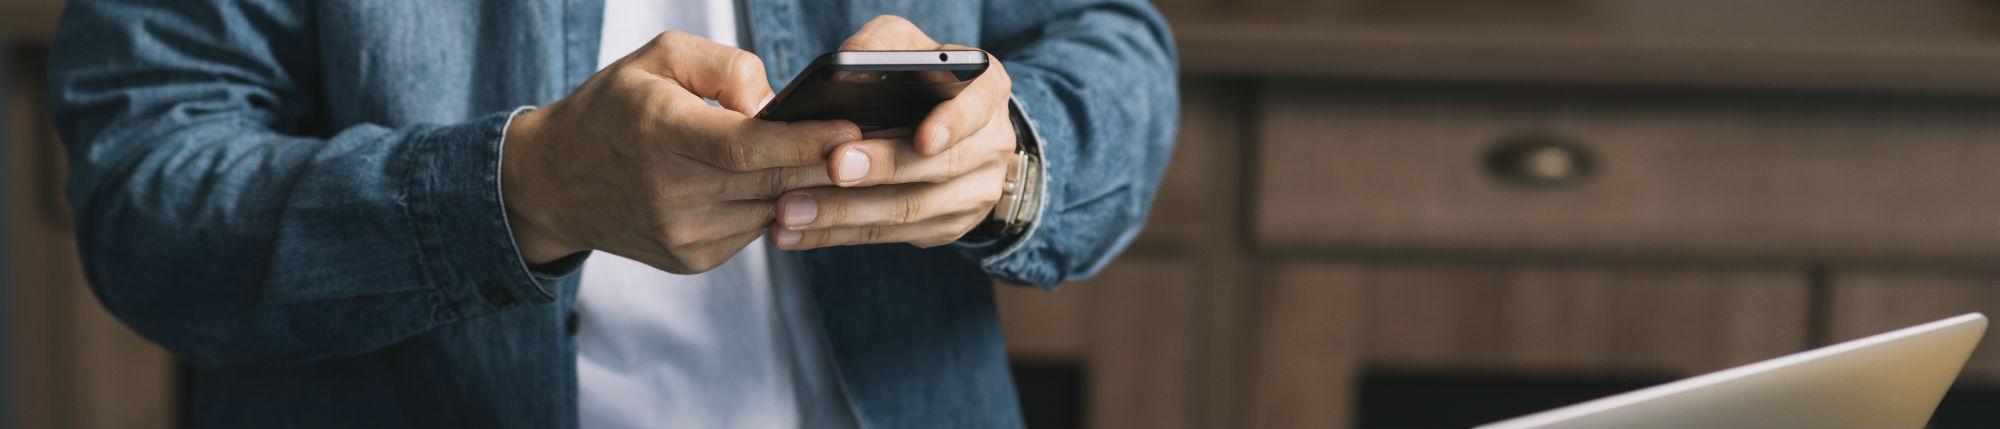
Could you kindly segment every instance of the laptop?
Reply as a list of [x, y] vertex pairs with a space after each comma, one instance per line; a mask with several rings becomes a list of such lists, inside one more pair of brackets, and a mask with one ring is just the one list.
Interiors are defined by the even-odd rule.
[[1988, 321], [1981, 313], [1971, 313], [1609, 397], [1484, 425], [1476, 429], [1663, 428], [1922, 428], [1984, 334]]

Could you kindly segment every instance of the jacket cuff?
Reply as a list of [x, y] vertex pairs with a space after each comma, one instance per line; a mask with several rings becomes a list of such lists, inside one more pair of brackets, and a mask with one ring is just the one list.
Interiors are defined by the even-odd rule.
[[448, 303], [456, 318], [467, 318], [517, 306], [552, 302], [556, 297], [543, 283], [568, 274], [581, 264], [583, 252], [552, 264], [551, 271], [538, 276], [523, 262], [507, 221], [500, 186], [500, 163], [505, 131], [513, 116], [527, 109], [522, 107], [511, 112], [496, 113], [461, 124], [429, 130], [419, 137], [414, 153], [408, 207], [417, 226], [419, 245], [427, 276]]
[[[1044, 139], [1026, 105], [1017, 99], [1009, 99], [1021, 116], [1018, 122], [1038, 144], [1044, 145], [1040, 151], [1041, 180], [1036, 195], [1037, 200], [1035, 221], [1017, 237], [964, 239], [952, 244], [961, 254], [979, 263], [988, 274], [1012, 283], [1032, 284], [1051, 289], [1055, 286], [1053, 272], [1037, 273], [1038, 266], [1029, 261], [1022, 250], [1035, 242], [1036, 234], [1050, 219], [1046, 216], [1049, 204], [1051, 191], [1060, 188], [1052, 184], [1062, 179], [1050, 175], [1049, 165], [1056, 161], [1050, 159], [1052, 151], [1047, 148], [1048, 140]], [[1041, 271], [1050, 271], [1042, 267]]]

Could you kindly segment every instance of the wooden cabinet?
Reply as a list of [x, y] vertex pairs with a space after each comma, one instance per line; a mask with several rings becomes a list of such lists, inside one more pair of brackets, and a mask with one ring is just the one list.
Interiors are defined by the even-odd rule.
[[[1126, 282], [1186, 283], [1181, 327], [1133, 333], [1192, 350], [1143, 371], [1182, 371], [1168, 379], [1188, 391], [1166, 392], [1156, 380], [1119, 382], [1093, 374], [1091, 388], [1159, 396], [1147, 399], [1093, 397], [1093, 425], [1339, 427], [1360, 424], [1364, 374], [1386, 369], [1424, 373], [1683, 376], [1769, 358], [1988, 306], [1991, 262], [2000, 258], [2000, 122], [1999, 8], [1953, 0], [1920, 0], [1891, 6], [1862, 0], [1784, 0], [1745, 6], [1726, 1], [1589, 0], [1509, 4], [1469, 1], [1176, 1], [1160, 3], [1176, 29], [1185, 77], [1181, 138], [1148, 227], [1131, 254], [1112, 265], [1105, 278], [1034, 299], [1003, 294], [1002, 313], [1015, 356], [1072, 356], [1093, 372], [1115, 364], [1085, 328], [1096, 314], [1153, 314], [1155, 302], [1089, 299], [1086, 290]], [[1981, 349], [1966, 376], [2000, 378], [2000, 362]], [[1192, 404], [1128, 416], [1134, 402]], [[1132, 273], [1163, 270], [1180, 278], [1146, 280]]]
[[1804, 349], [1808, 319], [1806, 285], [1800, 274], [1779, 270], [1681, 270], [1543, 266], [1326, 263], [1272, 265], [1267, 282], [1257, 285], [1256, 347], [1252, 350], [1248, 425], [1262, 427], [1335, 427], [1351, 425], [1356, 376], [1367, 367], [1430, 370], [1472, 369], [1503, 372], [1600, 374], [1604, 373], [1695, 374]]

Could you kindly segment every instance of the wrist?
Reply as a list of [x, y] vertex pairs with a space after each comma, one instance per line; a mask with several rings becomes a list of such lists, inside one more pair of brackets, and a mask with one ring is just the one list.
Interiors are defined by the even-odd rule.
[[542, 265], [583, 250], [581, 246], [572, 245], [562, 238], [550, 212], [542, 202], [547, 194], [542, 190], [548, 181], [539, 174], [544, 171], [536, 161], [543, 160], [544, 130], [548, 112], [545, 108], [518, 113], [508, 122], [502, 142], [501, 155], [501, 191], [507, 222], [523, 261], [530, 265]]
[[1009, 101], [1009, 117], [1015, 137], [1015, 158], [1010, 164], [1004, 180], [1002, 196], [988, 212], [984, 221], [971, 232], [974, 238], [1011, 238], [1025, 233], [1039, 218], [1045, 188], [1040, 143], [1018, 105]]

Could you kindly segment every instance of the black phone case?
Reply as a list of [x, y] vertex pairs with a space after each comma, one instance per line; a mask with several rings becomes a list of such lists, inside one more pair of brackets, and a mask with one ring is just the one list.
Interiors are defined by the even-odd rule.
[[763, 119], [781, 121], [824, 120], [843, 119], [856, 123], [863, 131], [915, 126], [938, 104], [955, 96], [987, 68], [988, 63], [983, 61], [975, 65], [921, 63], [849, 65], [835, 64], [833, 52], [821, 56], [782, 89], [758, 116]]

